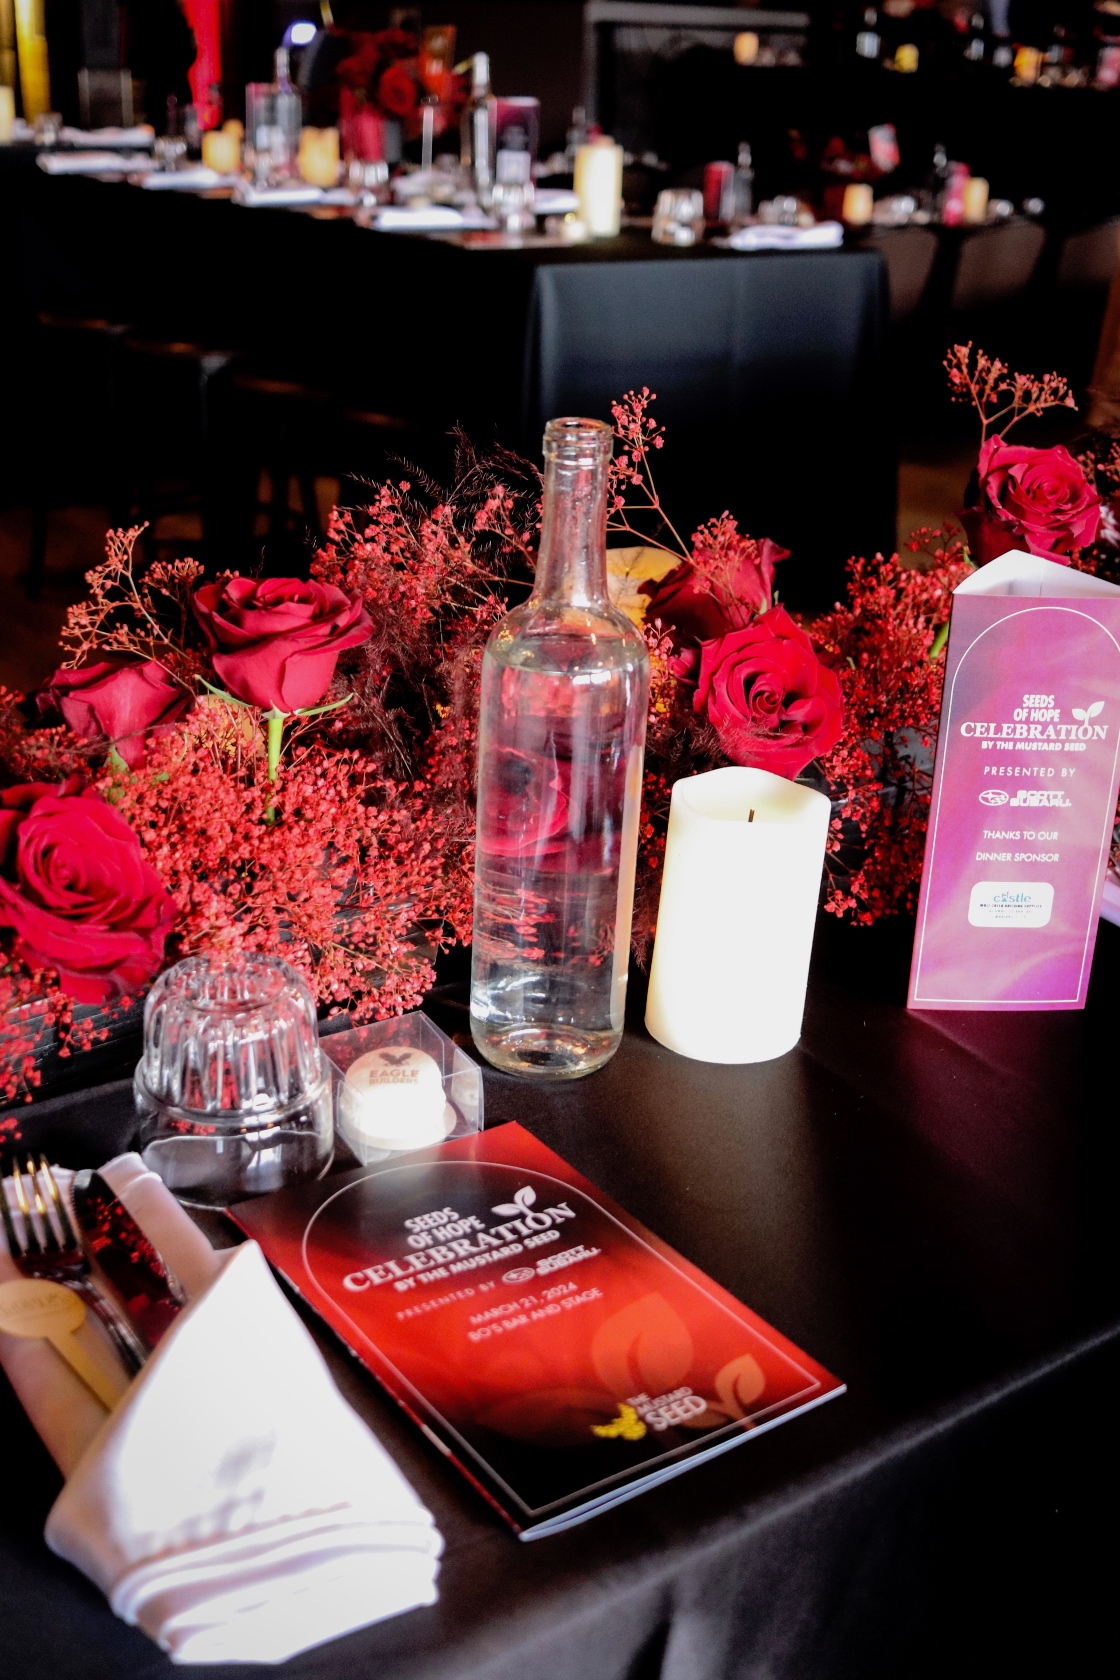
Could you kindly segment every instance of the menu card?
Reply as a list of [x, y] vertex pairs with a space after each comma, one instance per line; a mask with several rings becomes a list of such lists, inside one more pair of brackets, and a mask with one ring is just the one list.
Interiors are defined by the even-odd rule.
[[425, 1432], [526, 1540], [568, 1527], [843, 1392], [837, 1379], [612, 1202], [519, 1125], [509, 1123], [469, 1138], [237, 1205], [229, 1212], [290, 1284], [319, 1313]]

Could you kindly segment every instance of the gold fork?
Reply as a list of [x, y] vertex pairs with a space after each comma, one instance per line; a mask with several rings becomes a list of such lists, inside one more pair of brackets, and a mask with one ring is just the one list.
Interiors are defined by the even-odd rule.
[[[26, 1169], [31, 1189], [31, 1204], [26, 1196], [20, 1164], [13, 1159], [11, 1178], [22, 1229], [20, 1233], [10, 1207], [3, 1179], [0, 1175], [0, 1210], [9, 1252], [17, 1268], [26, 1276], [62, 1284], [78, 1293], [103, 1323], [128, 1372], [138, 1372], [146, 1356], [144, 1347], [129, 1325], [94, 1283], [86, 1255], [45, 1156], [40, 1154], [38, 1168], [28, 1155]], [[32, 1217], [32, 1203], [44, 1235], [41, 1240]], [[62, 1236], [60, 1241], [47, 1208], [48, 1201]], [[39, 1179], [46, 1188], [45, 1201]]]

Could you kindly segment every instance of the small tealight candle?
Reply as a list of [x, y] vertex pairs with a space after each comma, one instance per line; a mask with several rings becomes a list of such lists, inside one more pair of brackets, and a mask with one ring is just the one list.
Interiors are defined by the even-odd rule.
[[338, 183], [340, 164], [340, 149], [339, 132], [337, 128], [326, 128], [320, 129], [305, 127], [301, 132], [298, 159], [299, 176], [308, 184], [325, 188], [333, 188]]
[[613, 237], [619, 234], [621, 217], [623, 152], [608, 136], [601, 137], [577, 149], [574, 176], [574, 189], [579, 199], [580, 216], [592, 237]]
[[842, 220], [850, 226], [864, 226], [871, 222], [873, 210], [873, 189], [868, 183], [849, 183], [845, 189], [842, 207]]
[[203, 165], [222, 175], [236, 174], [241, 166], [240, 138], [238, 134], [223, 129], [206, 131], [202, 136], [201, 152]]
[[433, 1056], [416, 1048], [390, 1046], [361, 1055], [347, 1068], [339, 1098], [339, 1118], [343, 1137], [357, 1150], [409, 1150], [444, 1141], [450, 1129], [442, 1074]]
[[979, 224], [985, 222], [987, 218], [989, 191], [989, 182], [981, 177], [970, 177], [963, 185], [962, 205], [963, 221], [969, 224]]
[[651, 1035], [671, 1050], [694, 1059], [716, 1063], [744, 1063], [770, 1060], [790, 1050], [799, 1040], [831, 807], [828, 798], [815, 790], [761, 770], [727, 767], [676, 782], [672, 791], [662, 887], [645, 1020]]

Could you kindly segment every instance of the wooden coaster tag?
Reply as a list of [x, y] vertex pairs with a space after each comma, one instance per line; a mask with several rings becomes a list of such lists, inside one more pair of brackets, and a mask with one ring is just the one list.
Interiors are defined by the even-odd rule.
[[63, 1285], [44, 1280], [24, 1279], [0, 1283], [0, 1331], [22, 1338], [47, 1340], [106, 1408], [112, 1411], [122, 1391], [78, 1343], [74, 1333], [85, 1323], [86, 1307], [80, 1296]]

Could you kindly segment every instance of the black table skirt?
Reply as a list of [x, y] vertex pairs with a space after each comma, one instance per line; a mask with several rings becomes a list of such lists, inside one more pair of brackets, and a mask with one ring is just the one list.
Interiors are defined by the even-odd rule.
[[[903, 1010], [906, 929], [850, 933], [822, 926], [801, 1046], [774, 1064], [728, 1069], [684, 1061], [652, 1043], [640, 1027], [640, 998], [620, 1055], [590, 1081], [556, 1089], [486, 1074], [487, 1123], [517, 1119], [849, 1383], [846, 1396], [563, 1536], [521, 1544], [321, 1330], [339, 1385], [376, 1429], [434, 1514], [447, 1542], [438, 1603], [297, 1657], [280, 1672], [326, 1680], [375, 1675], [381, 1680], [726, 1680], [1083, 1674], [1112, 1623], [1117, 1477], [1116, 1384], [1120, 1371], [1120, 1282], [1115, 1239], [1117, 1168], [1114, 1054], [1120, 930], [1102, 927], [1088, 1007], [1083, 1013], [915, 1016]], [[0, 1506], [0, 1672], [28, 1680], [145, 1680], [172, 1670], [146, 1638], [116, 1622], [93, 1587], [46, 1551], [39, 1535], [59, 1479], [7, 1390], [0, 1397], [4, 1465]], [[22, 1116], [26, 1141], [74, 1164], [97, 1161], [129, 1141], [128, 1086], [38, 1105]], [[464, 1026], [454, 988], [431, 1003], [445, 1027]]]
[[26, 308], [129, 322], [148, 334], [239, 351], [273, 374], [339, 392], [350, 405], [397, 415], [439, 432], [463, 424], [479, 442], [496, 438], [537, 458], [544, 421], [566, 411], [610, 418], [610, 403], [632, 387], [657, 391], [656, 415], [669, 429], [658, 478], [675, 523], [685, 534], [727, 508], [756, 536], [769, 535], [796, 553], [782, 592], [795, 606], [829, 606], [837, 596], [848, 556], [894, 546], [895, 439], [882, 397], [886, 296], [881, 257], [874, 251], [844, 250], [743, 256], [706, 247], [689, 252], [658, 247], [640, 230], [578, 248], [474, 249], [460, 241], [373, 233], [336, 212], [249, 211], [219, 197], [171, 193], [37, 172], [22, 193], [22, 269]]

